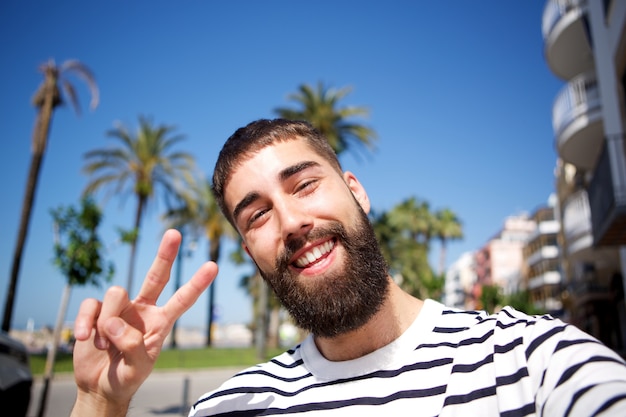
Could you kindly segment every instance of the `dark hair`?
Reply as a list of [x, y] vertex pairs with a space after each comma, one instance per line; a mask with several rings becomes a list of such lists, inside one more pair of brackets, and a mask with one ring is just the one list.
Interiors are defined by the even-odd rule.
[[212, 186], [214, 195], [220, 208], [227, 219], [234, 225], [234, 221], [226, 208], [224, 197], [224, 190], [234, 170], [243, 162], [259, 151], [270, 145], [277, 143], [299, 139], [303, 139], [315, 153], [322, 157], [341, 173], [342, 169], [336, 154], [324, 136], [310, 124], [305, 121], [297, 121], [282, 119], [261, 119], [252, 122], [236, 131], [227, 139], [220, 152], [214, 169]]

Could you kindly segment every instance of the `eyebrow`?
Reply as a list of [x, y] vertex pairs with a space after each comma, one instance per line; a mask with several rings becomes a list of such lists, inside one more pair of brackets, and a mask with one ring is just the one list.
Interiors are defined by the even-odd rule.
[[319, 162], [311, 161], [304, 161], [297, 164], [288, 167], [282, 170], [279, 174], [279, 178], [281, 182], [282, 182], [288, 179], [292, 176], [308, 168], [315, 166], [320, 166]]
[[[300, 172], [311, 167], [320, 166], [319, 162], [311, 161], [304, 161], [288, 167], [280, 171], [278, 176], [280, 181], [283, 182]], [[238, 217], [244, 209], [260, 198], [260, 193], [253, 191], [245, 195], [244, 197], [235, 207], [232, 214], [233, 219], [236, 221]]]
[[238, 216], [240, 215], [243, 210], [255, 201], [260, 198], [260, 194], [256, 192], [250, 192], [237, 204], [233, 211], [232, 215], [234, 220], [237, 221]]

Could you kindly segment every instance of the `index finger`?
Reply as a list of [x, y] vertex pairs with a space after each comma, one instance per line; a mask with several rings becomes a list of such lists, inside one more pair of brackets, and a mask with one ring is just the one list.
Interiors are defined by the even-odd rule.
[[158, 249], [157, 254], [148, 272], [140, 290], [134, 301], [141, 303], [155, 305], [157, 300], [166, 284], [169, 280], [171, 268], [177, 255], [180, 243], [182, 238], [180, 232], [174, 229], [169, 229], [164, 234]]

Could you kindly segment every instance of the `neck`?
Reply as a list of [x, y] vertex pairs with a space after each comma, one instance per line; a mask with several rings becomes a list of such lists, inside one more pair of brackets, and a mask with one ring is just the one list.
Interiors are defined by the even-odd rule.
[[387, 345], [395, 340], [406, 331], [416, 318], [422, 306], [422, 301], [408, 294], [398, 287], [389, 276], [389, 293], [380, 310], [363, 326], [353, 331], [332, 338], [314, 337], [315, 342], [321, 354], [330, 361], [344, 361], [359, 358]]

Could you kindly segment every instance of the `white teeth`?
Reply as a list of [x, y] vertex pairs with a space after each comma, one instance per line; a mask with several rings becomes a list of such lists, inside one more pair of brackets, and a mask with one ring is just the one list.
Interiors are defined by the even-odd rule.
[[307, 252], [297, 259], [295, 263], [298, 267], [303, 267], [314, 262], [319, 259], [324, 255], [332, 250], [334, 244], [332, 241], [328, 241], [318, 246]]

